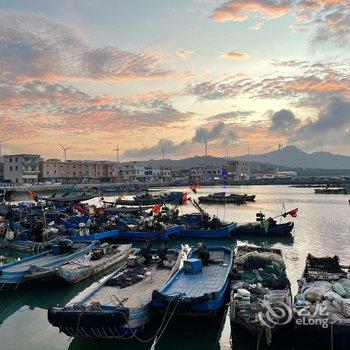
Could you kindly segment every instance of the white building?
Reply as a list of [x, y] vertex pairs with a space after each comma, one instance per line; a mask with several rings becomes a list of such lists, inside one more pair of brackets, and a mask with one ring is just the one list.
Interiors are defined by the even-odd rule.
[[39, 162], [40, 156], [33, 154], [16, 154], [14, 155], [4, 155], [4, 180], [9, 181], [13, 184], [17, 185], [30, 184], [38, 184]]
[[123, 163], [122, 165], [123, 169], [122, 167], [123, 180], [132, 182], [133, 181], [138, 181], [142, 182], [146, 180], [146, 172], [145, 174], [146, 169], [144, 164], [134, 161], [136, 162]]

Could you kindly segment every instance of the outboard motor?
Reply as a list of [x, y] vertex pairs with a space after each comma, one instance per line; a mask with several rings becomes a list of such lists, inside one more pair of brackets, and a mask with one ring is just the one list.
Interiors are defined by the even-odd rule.
[[261, 222], [265, 220], [265, 214], [261, 211], [257, 213], [256, 214], [256, 220], [257, 222]]
[[72, 251], [73, 243], [71, 240], [67, 239], [63, 239], [58, 242], [59, 248], [60, 255], [61, 254], [63, 254], [68, 253]]

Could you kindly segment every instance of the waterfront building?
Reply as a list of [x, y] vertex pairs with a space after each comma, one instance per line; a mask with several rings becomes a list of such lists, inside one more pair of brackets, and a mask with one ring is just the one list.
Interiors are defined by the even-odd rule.
[[146, 175], [146, 168], [144, 164], [134, 161], [133, 162], [123, 163], [122, 166], [122, 177], [124, 181], [131, 182], [135, 181], [138, 182], [142, 182], [146, 181], [147, 176]]
[[4, 162], [4, 181], [10, 182], [12, 184], [17, 185], [30, 184], [34, 185], [38, 183], [39, 167], [39, 163], [40, 155], [32, 154], [15, 154], [13, 155], [7, 155], [3, 156]]
[[198, 166], [190, 168], [190, 177], [192, 181], [212, 181], [220, 179], [221, 173], [222, 175], [222, 168], [209, 165], [205, 164], [203, 164]]
[[228, 160], [226, 164], [226, 168], [228, 178], [235, 181], [256, 179], [263, 178], [273, 178], [277, 172], [277, 167], [268, 163], [256, 162], [242, 161], [232, 160]]
[[82, 182], [86, 181], [93, 182], [109, 182], [118, 179], [120, 175], [117, 162], [105, 161], [75, 160], [62, 161], [58, 159], [51, 159], [45, 160], [41, 159], [39, 164], [40, 170], [40, 181], [45, 182]]

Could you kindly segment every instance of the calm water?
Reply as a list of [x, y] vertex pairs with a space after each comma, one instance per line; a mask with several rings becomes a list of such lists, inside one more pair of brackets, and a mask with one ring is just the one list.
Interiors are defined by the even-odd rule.
[[[249, 187], [222, 187], [200, 188], [200, 195], [215, 192], [245, 192], [257, 195], [256, 202], [241, 206], [205, 206], [206, 211], [228, 221], [246, 222], [254, 221], [256, 211], [263, 210], [268, 216], [275, 216], [281, 213], [282, 204], [285, 204], [287, 211], [299, 207], [299, 215], [295, 222], [295, 231], [292, 238], [272, 239], [254, 239], [214, 241], [207, 241], [208, 245], [212, 244], [233, 245], [242, 242], [258, 244], [268, 244], [282, 249], [286, 260], [288, 274], [293, 286], [294, 294], [296, 289], [296, 282], [303, 270], [305, 258], [308, 252], [318, 256], [339, 254], [343, 264], [350, 264], [350, 207], [348, 203], [349, 196], [339, 195], [315, 195], [312, 189], [292, 188], [285, 186], [251, 186]], [[153, 342], [87, 341], [69, 338], [50, 325], [46, 319], [47, 309], [51, 306], [65, 304], [93, 282], [96, 278], [75, 286], [35, 285], [26, 287], [13, 292], [0, 294], [0, 349], [31, 350], [45, 349], [76, 350], [87, 350], [101, 348], [105, 350], [114, 349], [150, 349]], [[158, 350], [192, 349], [210, 350], [215, 349], [230, 349], [230, 329], [228, 318], [223, 315], [208, 324], [196, 325], [192, 322], [171, 323], [156, 347]], [[5, 255], [11, 259], [20, 255], [0, 250], [0, 255]], [[180, 209], [185, 213], [193, 211], [190, 205]], [[236, 349], [248, 350], [252, 348], [240, 344]], [[180, 241], [172, 241], [172, 246], [179, 246]], [[287, 343], [279, 349], [287, 348]]]

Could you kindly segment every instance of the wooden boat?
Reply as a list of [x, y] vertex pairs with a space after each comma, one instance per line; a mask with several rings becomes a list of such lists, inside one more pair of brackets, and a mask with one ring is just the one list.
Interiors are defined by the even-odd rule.
[[238, 225], [237, 229], [234, 233], [235, 237], [236, 235], [265, 236], [274, 236], [289, 235], [291, 234], [294, 227], [294, 223], [292, 222], [283, 223], [274, 225], [269, 227], [267, 233], [265, 230], [262, 226], [260, 222], [253, 222], [255, 223], [250, 223]]
[[180, 237], [206, 238], [225, 238], [230, 237], [237, 227], [237, 223], [230, 223], [217, 228], [207, 228], [209, 229], [184, 226], [182, 230], [181, 229]]
[[57, 327], [68, 336], [77, 336], [87, 338], [132, 338], [141, 332], [150, 320], [151, 312], [152, 293], [154, 289], [161, 288], [175, 272], [178, 268], [181, 260], [179, 252], [174, 251], [168, 251], [167, 258], [172, 267], [164, 268], [157, 255], [153, 255], [149, 263], [145, 265], [145, 259], [139, 255], [130, 256], [126, 264], [98, 282], [93, 284], [83, 295], [79, 295], [64, 307], [53, 307], [48, 310], [48, 320], [53, 326]]
[[58, 239], [54, 239], [49, 241], [41, 242], [37, 242], [29, 240], [24, 240], [18, 239], [8, 240], [5, 238], [0, 238], [0, 247], [3, 248], [14, 250], [27, 253], [31, 253], [35, 252], [44, 251], [49, 249], [53, 246], [52, 245], [56, 243]]
[[[287, 324], [292, 320], [290, 283], [287, 277], [284, 263], [282, 253], [280, 249], [258, 247], [245, 245], [246, 246], [238, 246], [236, 250], [234, 266], [234, 272], [232, 276], [230, 302], [230, 313], [231, 331], [236, 337], [242, 328], [255, 336], [260, 342], [264, 334], [267, 344], [271, 343], [273, 334]], [[275, 308], [276, 307], [282, 307], [282, 312]], [[271, 313], [271, 309], [276, 311]]]
[[163, 199], [155, 198], [151, 198], [147, 199], [142, 199], [138, 200], [132, 199], [117, 199], [114, 201], [113, 202], [109, 201], [102, 201], [106, 204], [114, 205], [131, 206], [141, 206], [154, 205], [159, 203], [163, 203]]
[[301, 278], [298, 282], [298, 295], [295, 296], [294, 307], [294, 329], [299, 340], [303, 341], [319, 339], [324, 344], [327, 342], [335, 346], [342, 344], [344, 349], [350, 347], [350, 315], [349, 311], [350, 299], [350, 279], [349, 270], [350, 266], [342, 266], [338, 256], [318, 258], [308, 254], [304, 271]]
[[132, 244], [111, 245], [107, 243], [98, 246], [90, 252], [89, 252], [87, 256], [81, 257], [75, 260], [72, 260], [65, 264], [60, 266], [57, 271], [57, 276], [70, 283], [73, 284], [90, 277], [111, 267], [125, 260], [132, 251]]
[[206, 196], [202, 196], [198, 197], [199, 202], [205, 204], [245, 204], [246, 202], [246, 196], [239, 196], [235, 195], [225, 196], [213, 195], [210, 195]]
[[70, 193], [66, 195], [59, 195], [48, 197], [40, 197], [39, 199], [46, 201], [54, 202], [67, 203], [76, 203], [89, 200], [99, 196], [101, 194], [97, 192], [95, 193], [87, 193], [83, 192], [85, 193]]
[[69, 240], [61, 240], [58, 244], [53, 246], [52, 250], [34, 255], [2, 266], [0, 268], [0, 288], [14, 286], [35, 279], [39, 279], [54, 275], [59, 266], [77, 258], [85, 255], [89, 252], [96, 246], [97, 242], [84, 242], [74, 243]]
[[[153, 292], [153, 306], [159, 311], [164, 312], [170, 307], [174, 308], [174, 313], [184, 315], [210, 315], [214, 314], [224, 305], [229, 286], [229, 275], [231, 271], [233, 262], [233, 253], [230, 248], [222, 247], [208, 247], [212, 263], [201, 266], [201, 260], [198, 259], [198, 250], [194, 249], [189, 253], [188, 260], [184, 261], [184, 265], [162, 288], [158, 289]], [[200, 265], [201, 271], [196, 265], [196, 269], [191, 270], [191, 263]]]
[[134, 231], [133, 229], [125, 230], [125, 227], [121, 227], [119, 230], [118, 238], [122, 239], [133, 240], [138, 240], [163, 241], [174, 238], [178, 237], [180, 235], [182, 228], [180, 225], [174, 225], [172, 226], [168, 226], [158, 231], [154, 230], [155, 231]]
[[115, 229], [116, 230], [104, 230], [99, 232], [91, 233], [84, 235], [77, 234], [75, 235], [69, 235], [69, 239], [73, 241], [73, 242], [94, 241], [100, 241], [100, 242], [119, 238], [119, 230]]
[[130, 207], [118, 207], [112, 206], [103, 209], [105, 213], [109, 214], [113, 214], [113, 215], [117, 214], [121, 214], [138, 213], [148, 210], [152, 208], [152, 206], [148, 206]]
[[315, 194], [346, 194], [344, 188], [320, 188], [318, 189], [314, 189]]
[[[198, 213], [186, 214], [179, 217], [177, 222], [182, 225], [182, 229], [179, 237], [209, 238], [223, 238], [228, 237], [235, 231], [237, 227], [237, 223], [223, 223], [215, 218], [215, 222], [212, 223], [212, 219], [209, 215], [205, 213], [200, 212]], [[208, 218], [208, 222], [204, 222], [204, 215]]]

